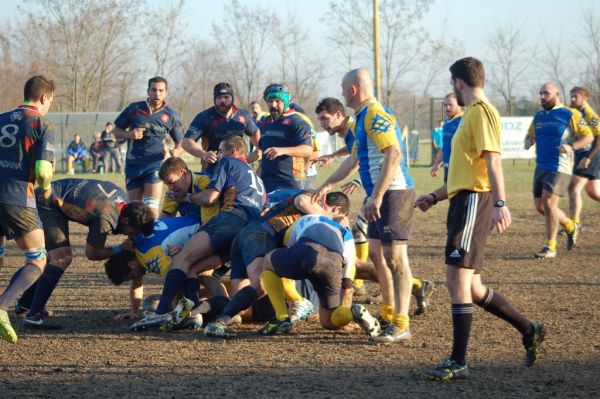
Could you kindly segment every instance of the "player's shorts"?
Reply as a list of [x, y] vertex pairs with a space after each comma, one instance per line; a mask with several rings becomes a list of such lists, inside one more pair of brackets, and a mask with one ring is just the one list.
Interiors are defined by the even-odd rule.
[[389, 190], [384, 194], [380, 210], [381, 218], [376, 221], [368, 221], [368, 239], [380, 239], [383, 245], [390, 245], [395, 241], [404, 241], [409, 239], [411, 231], [411, 223], [414, 209], [415, 195], [414, 189], [409, 189], [405, 190]]
[[565, 196], [568, 190], [568, 187], [571, 180], [571, 175], [560, 172], [541, 169], [536, 167], [534, 176], [533, 191], [534, 198], [541, 198], [543, 190], [545, 190], [556, 195]]
[[162, 161], [157, 161], [145, 164], [131, 164], [127, 162], [125, 167], [126, 187], [127, 191], [141, 187], [145, 184], [153, 184], [160, 183], [161, 181], [158, 174]]
[[248, 279], [247, 270], [248, 265], [255, 259], [264, 255], [280, 246], [281, 242], [275, 234], [269, 232], [263, 227], [261, 222], [252, 222], [243, 228], [233, 241], [231, 248], [231, 279]]
[[275, 271], [280, 277], [284, 277], [296, 280], [308, 279], [312, 284], [319, 298], [320, 304], [324, 309], [331, 309], [340, 305], [341, 282], [343, 274], [343, 257], [337, 252], [330, 251], [324, 246], [313, 241], [301, 238], [300, 240], [290, 247], [282, 248], [275, 250], [271, 256], [271, 262]]
[[588, 153], [582, 153], [577, 159], [577, 152], [576, 155], [576, 160], [573, 174], [577, 176], [585, 178], [589, 180], [596, 180], [600, 179], [600, 150], [591, 160], [589, 165], [587, 169], [580, 169], [577, 167], [581, 159]]
[[199, 232], [202, 231], [206, 232], [209, 236], [213, 247], [215, 251], [222, 259], [229, 258], [230, 249], [233, 241], [236, 236], [248, 222], [242, 217], [228, 211], [222, 211], [206, 223], [199, 228]]
[[366, 219], [365, 219], [363, 207], [361, 207], [354, 220], [354, 223], [352, 229], [352, 233], [355, 243], [358, 244], [366, 243], [368, 241], [367, 237], [368, 223]]
[[457, 193], [450, 201], [447, 217], [447, 240], [445, 250], [445, 261], [447, 265], [482, 270], [485, 246], [490, 230], [489, 226], [491, 214], [493, 209], [492, 195], [489, 191], [482, 193], [464, 190]]
[[19, 238], [22, 237], [28, 233], [38, 229], [42, 229], [42, 225], [36, 208], [32, 208], [0, 203], [0, 235], [4, 236], [9, 239]]
[[45, 246], [47, 251], [50, 251], [54, 249], [70, 246], [69, 233], [69, 221], [65, 214], [61, 212], [59, 208], [52, 202], [47, 202], [44, 204], [38, 203], [38, 213], [43, 225], [45, 240]]

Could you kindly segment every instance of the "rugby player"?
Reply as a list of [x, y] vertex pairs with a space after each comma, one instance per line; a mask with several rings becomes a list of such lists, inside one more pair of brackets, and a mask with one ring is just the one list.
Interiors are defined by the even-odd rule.
[[449, 164], [451, 149], [451, 141], [460, 123], [462, 114], [461, 108], [458, 104], [454, 93], [448, 93], [444, 99], [444, 107], [448, 119], [443, 123], [442, 140], [442, 148], [438, 151], [430, 172], [433, 177], [437, 176], [441, 164], [444, 168], [444, 183], [447, 183], [448, 168]]
[[426, 378], [432, 380], [445, 380], [464, 379], [470, 375], [466, 359], [467, 346], [473, 317], [473, 303], [509, 323], [521, 333], [526, 351], [525, 366], [530, 367], [538, 361], [546, 330], [542, 323], [529, 321], [499, 293], [483, 285], [481, 278], [485, 245], [491, 228], [496, 227], [500, 234], [511, 225], [511, 215], [505, 202], [504, 182], [500, 152], [501, 140], [501, 124], [498, 112], [485, 96], [483, 64], [475, 58], [470, 57], [457, 60], [450, 68], [452, 85], [459, 105], [465, 107], [461, 123], [453, 138], [447, 184], [426, 195], [420, 196], [414, 204], [425, 212], [439, 201], [449, 199], [447, 226], [448, 230], [445, 250], [446, 278], [451, 301], [453, 336], [452, 354], [436, 367], [426, 373]]
[[[27, 327], [51, 329], [60, 327], [47, 321], [45, 307], [48, 300], [63, 274], [72, 262], [73, 258], [69, 234], [69, 221], [73, 221], [88, 227], [85, 250], [86, 258], [90, 260], [104, 260], [128, 247], [130, 243], [114, 246], [105, 246], [108, 234], [123, 234], [128, 235], [140, 233], [151, 234], [155, 217], [150, 207], [140, 202], [127, 202], [127, 195], [119, 186], [107, 181], [91, 179], [76, 179], [72, 178], [52, 181], [52, 196], [48, 200], [38, 197], [37, 205], [45, 236], [45, 245], [48, 252], [48, 263], [44, 272], [33, 286], [24, 292], [16, 305], [15, 313], [25, 316], [22, 323]], [[40, 195], [42, 190], [38, 189], [36, 193]]]
[[162, 183], [158, 176], [158, 171], [165, 156], [164, 140], [168, 134], [172, 139], [175, 145], [171, 155], [177, 156], [181, 151], [181, 141], [183, 137], [183, 127], [179, 113], [167, 105], [165, 101], [168, 94], [168, 85], [166, 79], [158, 76], [149, 79], [147, 91], [148, 97], [145, 101], [135, 102], [128, 105], [115, 121], [114, 136], [119, 139], [127, 139], [128, 147], [125, 165], [126, 189], [130, 200], [142, 201], [152, 209], [157, 219], [159, 215], [160, 198], [162, 194]]
[[[195, 116], [186, 133], [182, 144], [184, 149], [189, 153], [201, 159], [204, 171], [212, 173], [215, 169], [218, 158], [218, 151], [221, 141], [228, 137], [233, 135], [241, 137], [248, 135], [252, 144], [256, 146], [260, 137], [260, 132], [247, 110], [239, 108], [234, 104], [234, 94], [232, 86], [226, 82], [221, 82], [216, 85], [213, 90], [214, 106], [203, 111]], [[201, 143], [196, 142], [201, 139]]]
[[15, 240], [18, 247], [25, 255], [25, 264], [13, 276], [5, 290], [0, 296], [0, 337], [9, 343], [16, 343], [17, 337], [6, 310], [14, 304], [15, 300], [39, 278], [46, 266], [46, 250], [44, 246], [44, 235], [37, 211], [33, 188], [37, 180], [41, 194], [46, 200], [51, 194], [51, 181], [53, 173], [54, 147], [54, 127], [45, 117], [54, 99], [54, 83], [43, 76], [39, 75], [28, 79], [24, 86], [24, 103], [13, 110], [0, 115], [0, 171], [3, 177], [0, 181], [0, 267], [3, 266], [4, 260], [6, 238]]
[[566, 217], [564, 213], [558, 206], [559, 199], [567, 193], [573, 171], [574, 157], [574, 151], [585, 148], [593, 141], [592, 133], [583, 118], [580, 112], [575, 109], [564, 107], [560, 102], [560, 95], [556, 85], [552, 83], [545, 83], [539, 91], [540, 100], [543, 110], [538, 111], [534, 117], [525, 140], [525, 150], [536, 144], [536, 167], [534, 176], [533, 191], [534, 201], [537, 211], [545, 217], [545, 240], [541, 250], [534, 254], [535, 258], [542, 259], [557, 257], [557, 237], [559, 224], [563, 227], [567, 236], [567, 246], [569, 250], [573, 248], [578, 230], [574, 222]]

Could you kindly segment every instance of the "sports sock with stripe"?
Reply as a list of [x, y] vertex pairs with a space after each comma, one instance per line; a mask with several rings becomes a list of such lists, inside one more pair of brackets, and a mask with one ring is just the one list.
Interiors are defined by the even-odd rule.
[[0, 308], [5, 310], [13, 304], [20, 295], [40, 278], [41, 273], [40, 268], [32, 264], [26, 264], [17, 271], [12, 277], [7, 287], [4, 292], [0, 297]]
[[473, 315], [473, 303], [465, 303], [463, 304], [452, 304], [453, 343], [452, 352], [450, 358], [460, 365], [466, 365], [466, 355]]
[[490, 313], [506, 321], [516, 328], [522, 335], [526, 336], [530, 335], [533, 329], [532, 323], [511, 304], [507, 301], [505, 297], [489, 288], [488, 287], [483, 299], [478, 305]]

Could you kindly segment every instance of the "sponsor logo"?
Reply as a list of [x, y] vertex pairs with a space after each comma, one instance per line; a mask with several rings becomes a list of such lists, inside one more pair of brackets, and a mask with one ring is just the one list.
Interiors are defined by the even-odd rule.
[[0, 160], [0, 167], [3, 168], [17, 170], [22, 170], [22, 164], [18, 163], [19, 162], [4, 160]]
[[11, 114], [11, 120], [13, 121], [22, 120], [23, 115], [20, 111], [16, 111]]
[[162, 114], [160, 118], [164, 123], [168, 123], [170, 119], [168, 114]]

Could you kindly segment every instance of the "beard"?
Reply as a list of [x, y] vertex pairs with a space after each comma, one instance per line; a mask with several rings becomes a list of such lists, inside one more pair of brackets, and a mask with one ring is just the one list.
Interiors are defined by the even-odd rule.
[[549, 110], [555, 107], [556, 103], [556, 99], [548, 99], [550, 100], [542, 101], [541, 103], [542, 107], [546, 110]]

